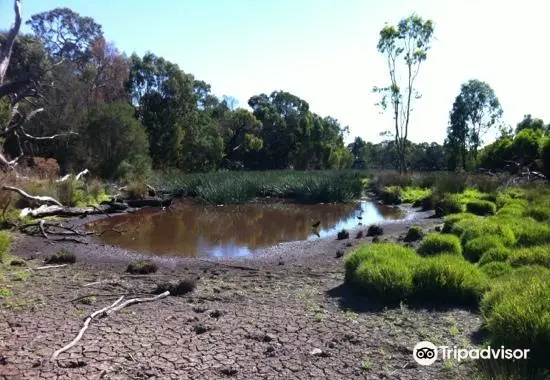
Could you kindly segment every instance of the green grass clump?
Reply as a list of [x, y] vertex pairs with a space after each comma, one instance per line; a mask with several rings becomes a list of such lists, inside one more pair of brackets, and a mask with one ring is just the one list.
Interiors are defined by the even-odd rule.
[[526, 206], [520, 202], [513, 201], [508, 203], [507, 203], [501, 208], [497, 211], [496, 215], [500, 217], [511, 217], [516, 218], [523, 217], [525, 214], [526, 210]]
[[458, 255], [459, 257], [462, 253], [462, 249], [459, 238], [451, 234], [447, 234], [431, 233], [426, 236], [420, 245], [418, 249], [418, 253], [423, 256], [430, 256], [442, 254]]
[[473, 306], [477, 305], [483, 294], [488, 289], [488, 282], [486, 276], [479, 268], [472, 264], [465, 261], [460, 257], [445, 254], [425, 259], [422, 265], [418, 266], [415, 271], [413, 281], [415, 294], [420, 300], [427, 299], [436, 299], [444, 304], [447, 303], [469, 306]]
[[534, 219], [539, 222], [548, 222], [550, 219], [550, 207], [543, 205], [533, 205], [528, 207], [526, 214], [526, 216], [532, 217]]
[[520, 249], [512, 251], [508, 258], [508, 263], [515, 267], [521, 266], [532, 265], [538, 265], [550, 268], [550, 245], [543, 245]]
[[424, 237], [424, 233], [421, 227], [419, 226], [413, 226], [409, 228], [407, 233], [404, 239], [405, 242], [414, 242], [420, 240]]
[[158, 266], [154, 263], [150, 261], [144, 260], [139, 260], [128, 265], [127, 268], [126, 272], [133, 274], [147, 274], [154, 273], [158, 270]]
[[[463, 220], [477, 217], [473, 214], [469, 213], [457, 213], [455, 214], [451, 214], [444, 217], [444, 225], [442, 231], [444, 233], [450, 233], [452, 230], [455, 224], [462, 221]], [[463, 232], [461, 231], [456, 235], [459, 235]]]
[[184, 295], [189, 293], [195, 290], [197, 281], [194, 279], [184, 279], [174, 282], [164, 282], [157, 284], [156, 288], [154, 289], [153, 293], [158, 294], [165, 293], [163, 292], [169, 291], [171, 296], [175, 296]]
[[508, 225], [491, 218], [478, 218], [474, 219], [469, 219], [456, 224], [451, 231], [455, 234], [462, 230], [460, 236], [462, 244], [466, 245], [469, 241], [473, 239], [490, 235], [496, 235], [501, 237], [502, 244], [506, 246], [511, 246], [516, 242], [516, 238], [512, 229]]
[[426, 188], [410, 187], [406, 187], [401, 190], [402, 203], [418, 204], [421, 200], [431, 195], [432, 193], [431, 189]]
[[61, 249], [61, 250], [50, 256], [45, 259], [46, 264], [72, 264], [76, 262], [76, 256], [72, 253], [68, 251], [65, 249]]
[[485, 321], [485, 325], [489, 334], [490, 344], [496, 346], [503, 345], [508, 348], [530, 349], [529, 356], [529, 363], [533, 365], [547, 365], [547, 354], [550, 350], [550, 271], [544, 268], [531, 266], [515, 270], [511, 274], [500, 277], [492, 286], [490, 291], [486, 293], [481, 302], [480, 308]]
[[515, 228], [517, 237], [517, 245], [523, 247], [529, 247], [539, 245], [550, 244], [550, 226], [543, 224], [537, 222], [531, 218], [523, 218], [508, 221], [509, 224]]
[[475, 238], [469, 241], [464, 245], [463, 254], [464, 257], [471, 262], [478, 262], [485, 252], [494, 249], [505, 248], [502, 240], [501, 236], [495, 235], [488, 235]]
[[473, 214], [484, 216], [487, 215], [491, 215], [496, 213], [496, 204], [490, 201], [484, 200], [475, 200], [467, 203], [466, 206], [467, 211]]
[[455, 194], [451, 195], [446, 195], [436, 206], [436, 215], [441, 217], [447, 215], [451, 214], [460, 213], [464, 211], [464, 207], [458, 196]]
[[13, 293], [11, 289], [5, 288], [0, 288], [0, 299], [9, 297], [13, 296]]
[[494, 262], [503, 262], [507, 261], [511, 253], [510, 249], [502, 246], [498, 246], [485, 251], [481, 257], [479, 261], [479, 265], [482, 266]]
[[397, 205], [403, 203], [402, 188], [398, 186], [388, 186], [384, 188], [380, 194], [380, 198], [383, 203], [387, 205]]
[[5, 231], [0, 231], [0, 262], [2, 262], [9, 251], [11, 244], [11, 239], [12, 241], [11, 235], [9, 232]]
[[513, 271], [513, 267], [509, 263], [503, 262], [493, 261], [495, 262], [490, 262], [480, 267], [481, 271], [485, 273], [488, 278], [492, 279], [501, 277], [505, 275], [509, 275]]

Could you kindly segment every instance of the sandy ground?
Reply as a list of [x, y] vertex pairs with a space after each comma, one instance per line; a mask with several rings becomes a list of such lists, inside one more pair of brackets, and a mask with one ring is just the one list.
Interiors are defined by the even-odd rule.
[[[472, 379], [472, 363], [439, 360], [430, 367], [419, 366], [413, 361], [412, 350], [417, 341], [428, 340], [436, 344], [465, 347], [471, 346], [481, 322], [481, 316], [465, 310], [428, 310], [403, 306], [389, 310], [354, 293], [344, 285], [343, 260], [336, 252], [347, 253], [359, 244], [370, 243], [372, 238], [355, 239], [356, 231], [351, 231], [350, 239], [338, 241], [333, 238], [314, 241], [285, 243], [262, 251], [255, 258], [230, 261], [218, 261], [171, 257], [154, 257], [160, 268], [155, 275], [131, 276], [125, 273], [127, 263], [144, 256], [118, 248], [97, 244], [62, 244], [77, 256], [76, 264], [56, 269], [27, 271], [26, 281], [14, 281], [16, 276], [13, 272], [0, 282], [0, 287], [10, 288], [15, 295], [0, 301], [0, 379], [359, 379]], [[72, 340], [78, 332], [86, 316], [123, 296], [149, 295], [159, 282], [183, 278], [198, 280], [196, 290], [188, 294], [130, 306], [104, 318], [93, 320], [80, 342], [53, 362], [47, 360], [52, 353]], [[15, 253], [26, 259], [29, 268], [41, 265], [43, 257], [60, 249], [60, 244], [50, 245], [37, 238], [19, 238], [15, 245]], [[383, 239], [397, 241], [410, 224], [419, 224], [428, 231], [441, 221], [419, 212], [414, 222], [386, 224]], [[93, 294], [97, 300], [90, 306], [74, 299]]]

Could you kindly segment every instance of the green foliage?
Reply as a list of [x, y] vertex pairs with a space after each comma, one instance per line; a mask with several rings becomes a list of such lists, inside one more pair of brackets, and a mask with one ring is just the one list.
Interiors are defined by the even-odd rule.
[[534, 220], [530, 218], [522, 218], [508, 221], [509, 225], [515, 229], [517, 237], [517, 246], [529, 247], [537, 245], [550, 244], [550, 226], [538, 223]]
[[496, 212], [496, 207], [495, 203], [489, 201], [481, 200], [474, 200], [476, 201], [471, 201], [466, 204], [467, 211], [474, 214], [483, 216], [497, 213]]
[[531, 205], [527, 208], [526, 215], [527, 216], [531, 217], [534, 219], [539, 222], [546, 222], [550, 221], [550, 206], [548, 205]]
[[0, 231], [0, 263], [2, 262], [9, 251], [11, 245], [12, 239], [12, 237], [10, 233], [6, 231]]
[[458, 213], [464, 212], [464, 207], [459, 197], [455, 195], [446, 195], [436, 206], [436, 215], [440, 216]]
[[482, 255], [479, 261], [479, 265], [482, 266], [494, 262], [503, 262], [507, 261], [511, 253], [510, 249], [499, 245], [499, 246], [491, 248], [485, 251]]
[[505, 249], [504, 245], [502, 241], [502, 237], [497, 235], [486, 235], [469, 240], [464, 246], [463, 254], [466, 259], [474, 263], [479, 261], [480, 259], [487, 251], [495, 249]]
[[415, 272], [413, 281], [416, 293], [419, 299], [436, 299], [441, 303], [446, 303], [469, 306], [475, 306], [481, 298], [483, 294], [488, 288], [488, 282], [486, 276], [476, 266], [465, 261], [460, 256], [443, 254], [434, 257], [426, 258], [422, 265], [418, 266]]
[[512, 251], [508, 258], [508, 262], [515, 267], [519, 266], [534, 265], [544, 266], [545, 267], [550, 268], [550, 245], [544, 245], [540, 246], [536, 246], [527, 248], [519, 249]]
[[543, 166], [544, 174], [548, 177], [550, 177], [550, 137], [547, 137], [543, 139], [541, 150], [541, 157]]
[[462, 248], [460, 244], [460, 240], [455, 235], [449, 234], [444, 234], [432, 233], [427, 235], [421, 243], [418, 249], [418, 253], [424, 256], [432, 256], [442, 254], [447, 254], [460, 256], [462, 253]]
[[498, 346], [503, 345], [508, 348], [530, 349], [529, 357], [531, 365], [547, 365], [546, 356], [550, 348], [550, 271], [539, 267], [527, 267], [516, 270], [508, 275], [503, 276], [492, 286], [490, 291], [484, 296], [480, 306], [489, 335], [491, 345]]
[[494, 261], [486, 264], [480, 267], [481, 271], [485, 273], [488, 278], [492, 279], [501, 277], [510, 274], [513, 270], [512, 266], [508, 263], [499, 261]]
[[[456, 213], [454, 214], [450, 214], [444, 217], [444, 225], [442, 231], [444, 233], [450, 233], [455, 225], [456, 224], [464, 220], [477, 217], [473, 214], [469, 213]], [[458, 227], [453, 230], [456, 232], [456, 235], [460, 236], [462, 229], [458, 233]], [[461, 226], [460, 228], [462, 228], [462, 224]]]
[[401, 187], [397, 186], [388, 186], [383, 189], [383, 190], [380, 195], [380, 198], [383, 203], [387, 205], [397, 205], [402, 203], [403, 201], [402, 191]]
[[408, 230], [406, 235], [404, 239], [405, 242], [414, 242], [420, 240], [424, 237], [424, 233], [421, 227], [419, 226], [413, 226], [408, 229]]
[[510, 246], [516, 242], [516, 238], [513, 231], [509, 226], [491, 218], [473, 218], [471, 219], [464, 220], [454, 225], [452, 232], [457, 235], [459, 231], [462, 230], [460, 236], [462, 244], [466, 245], [469, 241], [473, 239], [490, 235], [496, 235], [500, 237], [503, 245]]
[[410, 187], [406, 187], [401, 190], [402, 203], [413, 204], [420, 202], [423, 199], [427, 197], [431, 196], [432, 192], [431, 189], [424, 188]]

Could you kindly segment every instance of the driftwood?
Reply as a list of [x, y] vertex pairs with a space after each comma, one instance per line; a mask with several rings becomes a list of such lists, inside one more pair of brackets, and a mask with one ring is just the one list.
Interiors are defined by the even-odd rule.
[[42, 270], [58, 268], [66, 267], [69, 264], [61, 264], [59, 265], [50, 265], [38, 267], [34, 268], [34, 270]]
[[68, 350], [77, 344], [82, 337], [84, 333], [88, 328], [90, 323], [95, 317], [100, 316], [107, 316], [112, 313], [118, 311], [127, 306], [137, 303], [150, 302], [158, 300], [166, 297], [170, 295], [169, 290], [163, 293], [153, 297], [143, 298], [137, 298], [131, 299], [121, 303], [124, 298], [124, 295], [119, 298], [112, 304], [102, 309], [96, 311], [86, 318], [83, 326], [75, 338], [70, 343], [58, 350], [53, 353], [50, 358], [50, 362], [56, 360], [59, 355], [64, 352]]
[[52, 203], [58, 206], [62, 207], [63, 205], [57, 200], [52, 197], [46, 196], [34, 196], [27, 193], [23, 190], [12, 186], [8, 186], [4, 185], [3, 187], [2, 185], [2, 190], [12, 191], [16, 192], [23, 197], [23, 198], [41, 203]]

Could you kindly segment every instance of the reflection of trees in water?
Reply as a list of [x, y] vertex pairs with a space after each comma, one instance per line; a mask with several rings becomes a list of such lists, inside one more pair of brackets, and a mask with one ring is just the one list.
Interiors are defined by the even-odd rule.
[[337, 223], [355, 215], [361, 206], [357, 204], [314, 205], [280, 204], [258, 205], [226, 206], [222, 207], [181, 204], [166, 212], [144, 211], [131, 215], [114, 217], [95, 222], [95, 229], [100, 231], [110, 228], [116, 228], [127, 232], [122, 235], [112, 232], [107, 232], [102, 236], [107, 242], [135, 249], [147, 250], [156, 253], [177, 253], [189, 256], [197, 255], [199, 249], [198, 245], [201, 239], [212, 246], [222, 246], [226, 244], [234, 244], [254, 249], [266, 247], [285, 241], [304, 240], [312, 233], [312, 224], [317, 221], [321, 221], [320, 228], [329, 229]]

